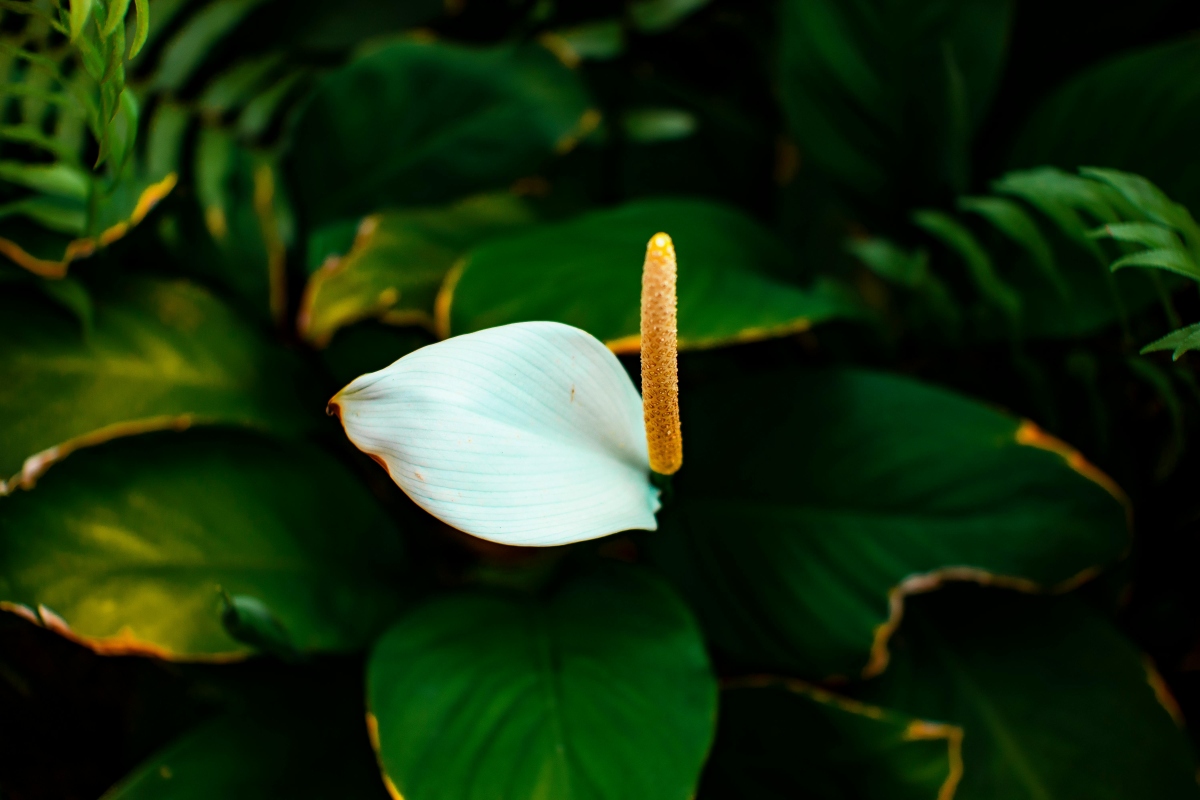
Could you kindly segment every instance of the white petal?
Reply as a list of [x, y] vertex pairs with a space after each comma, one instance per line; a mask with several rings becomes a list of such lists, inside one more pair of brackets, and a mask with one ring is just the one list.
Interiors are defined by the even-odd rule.
[[650, 483], [641, 397], [617, 359], [601, 342], [582, 330], [554, 322], [523, 322], [458, 336], [415, 351], [380, 371], [358, 377], [333, 399], [351, 442], [384, 463], [393, 479], [417, 504], [446, 523], [481, 538], [512, 545], [556, 545], [585, 540], [628, 529], [655, 530], [658, 492]]

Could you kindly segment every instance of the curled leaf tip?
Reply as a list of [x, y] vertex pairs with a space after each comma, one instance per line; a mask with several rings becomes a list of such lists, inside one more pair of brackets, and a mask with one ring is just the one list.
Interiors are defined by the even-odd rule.
[[678, 401], [676, 263], [675, 249], [669, 235], [659, 232], [648, 243], [643, 272], [641, 303], [641, 373], [645, 429], [651, 470], [664, 475], [674, 474], [682, 465], [682, 444]]

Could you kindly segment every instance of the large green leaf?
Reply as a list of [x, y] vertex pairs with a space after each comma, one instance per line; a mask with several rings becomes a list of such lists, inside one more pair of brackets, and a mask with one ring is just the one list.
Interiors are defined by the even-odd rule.
[[398, 794], [410, 800], [438, 798], [528, 800], [536, 798], [652, 798], [684, 800], [691, 797], [714, 731], [717, 690], [697, 628], [684, 606], [664, 585], [640, 572], [626, 568], [570, 581], [542, 599], [482, 594], [456, 594], [434, 600], [403, 619], [378, 642], [368, 667], [368, 695], [382, 768]]
[[290, 708], [279, 704], [230, 712], [201, 725], [149, 758], [103, 796], [103, 800], [303, 800], [387, 800], [387, 792], [378, 775], [362, 724], [361, 707], [328, 708], [306, 696], [294, 699]]
[[7, 422], [0, 430], [0, 476], [15, 476], [7, 482], [0, 481], [0, 494], [31, 484], [50, 464], [84, 446], [143, 431], [203, 424], [244, 425], [287, 435], [298, 433], [311, 425], [309, 414], [322, 407], [324, 398], [304, 374], [300, 361], [288, 352], [271, 344], [205, 290], [184, 282], [141, 281], [106, 287], [98, 293], [93, 327], [86, 336], [73, 321], [63, 319], [19, 294], [9, 293], [0, 299], [0, 315], [6, 332], [0, 341], [0, 411]]
[[1200, 41], [1193, 37], [1120, 56], [1083, 71], [1047, 98], [1022, 130], [1009, 161], [1011, 167], [1030, 167], [1050, 164], [1071, 170], [1088, 164], [1130, 171], [1145, 176], [1173, 198], [1190, 208], [1200, 210], [1200, 165], [1182, 155], [1193, 151], [1200, 134]]
[[721, 374], [714, 387], [682, 392], [685, 461], [674, 482], [675, 499], [660, 516], [661, 530], [645, 538], [652, 555], [693, 604], [712, 642], [738, 662], [820, 678], [875, 673], [886, 667], [889, 637], [898, 623], [906, 595], [932, 590], [946, 580], [969, 580], [1032, 591], [1073, 585], [1122, 553], [1129, 541], [1119, 489], [1074, 451], [1031, 425], [945, 391], [890, 375], [844, 370]]
[[104, 653], [143, 653], [174, 659], [220, 660], [241, 657], [253, 650], [243, 624], [237, 641], [224, 626], [222, 589], [242, 610], [258, 611], [284, 630], [294, 651], [355, 649], [366, 644], [395, 613], [399, 595], [388, 579], [398, 571], [402, 555], [399, 534], [359, 482], [327, 455], [241, 434], [188, 432], [127, 439], [77, 454], [44, 478], [37, 491], [6, 498], [0, 525], [0, 599], [7, 607]]
[[504, 185], [537, 169], [550, 154], [567, 149], [599, 120], [577, 76], [541, 46], [502, 46], [490, 49], [470, 49], [454, 45], [402, 41], [380, 48], [328, 76], [319, 86], [297, 121], [288, 169], [305, 222], [314, 225], [362, 215], [395, 205], [447, 202], [468, 193]]
[[1196, 798], [1195, 760], [1186, 738], [1171, 719], [1174, 704], [1147, 662], [1125, 638], [1074, 598], [1035, 598], [962, 588], [950, 596], [925, 598], [916, 603], [904, 625], [893, 668], [878, 682], [866, 685], [868, 699], [923, 716], [949, 721], [963, 726], [964, 775], [955, 800], [1100, 800]]
[[[433, 330], [436, 295], [449, 269], [469, 248], [482, 241], [529, 224], [533, 218], [524, 204], [511, 194], [496, 194], [474, 197], [451, 206], [429, 209], [386, 211], [364, 218], [350, 251], [339, 257], [329, 257], [310, 278], [298, 319], [298, 329], [303, 337], [323, 347], [342, 326], [374, 317], [393, 324], [420, 324]], [[319, 241], [328, 237], [320, 231], [315, 236]]]
[[637, 348], [640, 320], [641, 275], [647, 242], [660, 230], [673, 236], [679, 261], [678, 308], [680, 347], [707, 347], [793, 333], [830, 318], [862, 316], [863, 310], [843, 288], [823, 282], [805, 290], [772, 277], [788, 271], [789, 257], [782, 244], [757, 223], [731, 208], [700, 200], [644, 200], [481, 245], [469, 254], [459, 276], [449, 277], [438, 322], [444, 334], [458, 334], [523, 320], [554, 320], [585, 329], [618, 351]]
[[804, 157], [840, 184], [877, 200], [901, 197], [935, 178], [961, 191], [967, 182], [970, 136], [985, 114], [1003, 65], [1013, 4], [1008, 0], [853, 0], [787, 0], [781, 4], [780, 92], [784, 111]]
[[805, 683], [767, 677], [730, 680], [722, 694], [717, 738], [701, 784], [700, 800], [749, 796], [759, 800], [935, 800], [951, 797], [962, 775], [962, 730], [952, 725], [931, 722], [845, 698]]

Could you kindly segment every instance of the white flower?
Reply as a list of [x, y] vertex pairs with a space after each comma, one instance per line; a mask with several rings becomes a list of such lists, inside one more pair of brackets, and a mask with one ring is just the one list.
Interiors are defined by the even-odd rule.
[[[647, 292], [643, 296], [643, 342], [669, 340], [670, 356], [643, 353], [643, 363], [656, 369], [653, 381], [643, 371], [643, 385], [666, 386], [672, 397], [647, 404], [647, 409], [665, 408], [672, 420], [646, 416], [640, 395], [616, 357], [590, 333], [556, 322], [522, 322], [458, 336], [415, 351], [382, 370], [356, 378], [330, 401], [330, 411], [339, 415], [350, 441], [383, 465], [396, 483], [421, 507], [444, 522], [480, 538], [511, 545], [549, 546], [578, 542], [629, 529], [655, 530], [659, 491], [650, 482], [647, 430], [655, 452], [671, 451], [664, 472], [673, 472], [681, 461], [675, 375], [674, 253], [669, 237], [659, 233], [648, 247], [647, 272], [659, 305], [649, 310], [656, 325], [669, 327], [669, 335], [646, 336]], [[664, 289], [663, 271], [669, 266], [670, 286]], [[660, 305], [669, 302], [669, 315]]]

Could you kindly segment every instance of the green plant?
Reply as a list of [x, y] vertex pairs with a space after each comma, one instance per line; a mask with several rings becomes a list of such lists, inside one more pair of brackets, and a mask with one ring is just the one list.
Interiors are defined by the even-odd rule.
[[[1036, 37], [1068, 23], [1015, 0], [513, 3], [274, 0], [0, 1], [0, 63], [6, 71], [0, 146], [0, 745], [0, 796], [219, 797], [590, 798], [1130, 798], [1162, 800], [1197, 796], [1194, 749], [1178, 724], [1195, 711], [1196, 600], [1190, 586], [1197, 381], [1190, 363], [1140, 355], [1138, 346], [1200, 314], [1185, 278], [1200, 279], [1200, 182], [1186, 159], [1200, 129], [1195, 39], [1161, 42], [1173, 16], [1135, 37], [1116, 23], [1087, 19], [1107, 61], [1057, 56]], [[671, 478], [650, 475], [637, 385], [646, 243], [661, 230], [678, 252], [678, 358], [683, 464]], [[76, 659], [86, 666], [69, 719], [84, 719], [105, 668], [121, 673], [119, 748], [54, 747], [53, 670]], [[1168, 334], [1143, 351], [1200, 349], [1200, 323]]]

